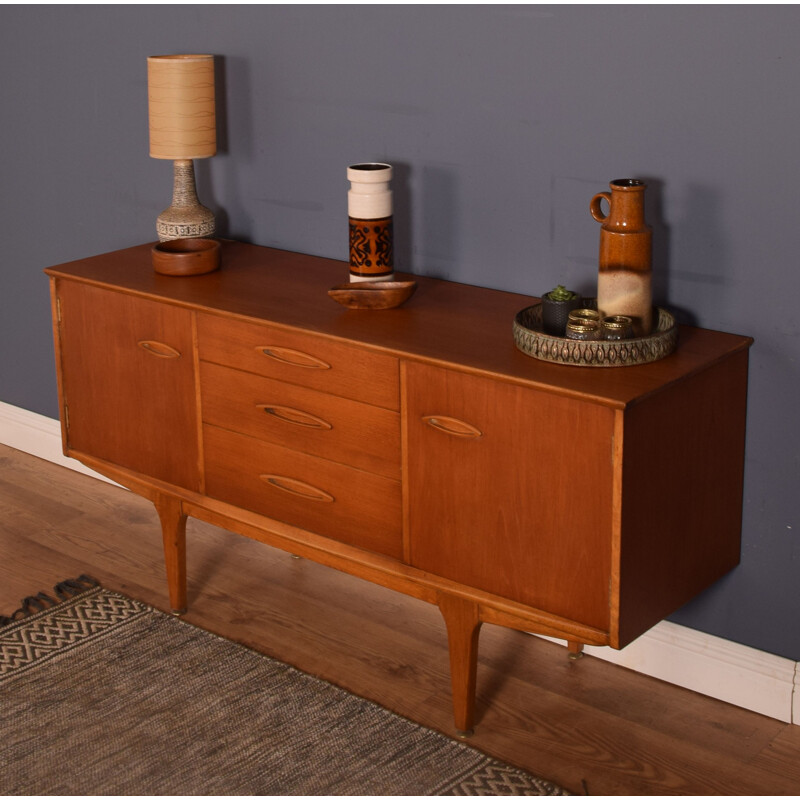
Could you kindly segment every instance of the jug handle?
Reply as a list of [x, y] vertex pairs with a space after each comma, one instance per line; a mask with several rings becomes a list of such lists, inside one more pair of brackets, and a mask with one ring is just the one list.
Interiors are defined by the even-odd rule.
[[608, 202], [610, 208], [611, 200], [611, 193], [607, 192], [602, 192], [595, 195], [592, 199], [590, 206], [590, 211], [593, 218], [597, 221], [601, 223], [606, 220], [608, 215], [602, 214], [601, 203], [604, 198]]

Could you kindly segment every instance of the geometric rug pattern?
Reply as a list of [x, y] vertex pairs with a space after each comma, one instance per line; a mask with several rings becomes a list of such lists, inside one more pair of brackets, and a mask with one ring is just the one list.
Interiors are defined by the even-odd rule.
[[0, 793], [7, 795], [275, 795], [530, 796], [570, 794], [552, 783], [490, 757], [465, 744], [428, 729], [317, 678], [122, 595], [97, 587], [0, 628]]

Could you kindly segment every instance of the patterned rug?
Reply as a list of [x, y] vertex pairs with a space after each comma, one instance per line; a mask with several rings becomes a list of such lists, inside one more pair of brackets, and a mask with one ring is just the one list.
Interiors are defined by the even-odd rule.
[[0, 628], [0, 792], [6, 795], [567, 795], [561, 788], [489, 757], [468, 746], [410, 722], [374, 704], [263, 655], [195, 627], [127, 597], [104, 590], [85, 577], [58, 585], [58, 603], [48, 595], [36, 595]]

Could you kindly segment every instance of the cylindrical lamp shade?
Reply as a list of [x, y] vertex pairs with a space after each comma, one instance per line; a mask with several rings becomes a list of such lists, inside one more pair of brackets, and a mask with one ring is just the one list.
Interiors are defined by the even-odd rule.
[[148, 57], [148, 76], [150, 156], [156, 158], [178, 160], [212, 157], [216, 152], [214, 55], [167, 55]]

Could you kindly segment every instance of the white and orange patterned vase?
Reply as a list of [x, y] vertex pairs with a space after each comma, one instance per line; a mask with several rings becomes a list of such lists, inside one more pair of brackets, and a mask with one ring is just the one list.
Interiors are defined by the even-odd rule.
[[392, 176], [392, 167], [388, 164], [371, 162], [352, 165], [347, 168], [347, 177], [351, 187], [348, 194], [350, 282], [377, 281], [392, 281], [394, 271], [393, 256], [393, 210], [390, 183]]

